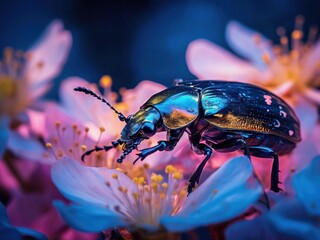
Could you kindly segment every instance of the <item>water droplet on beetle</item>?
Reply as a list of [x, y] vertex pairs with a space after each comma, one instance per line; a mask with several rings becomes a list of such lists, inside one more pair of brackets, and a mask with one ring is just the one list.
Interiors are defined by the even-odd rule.
[[276, 126], [277, 128], [281, 126], [280, 122], [278, 121], [280, 120], [275, 119], [273, 123], [275, 128]]

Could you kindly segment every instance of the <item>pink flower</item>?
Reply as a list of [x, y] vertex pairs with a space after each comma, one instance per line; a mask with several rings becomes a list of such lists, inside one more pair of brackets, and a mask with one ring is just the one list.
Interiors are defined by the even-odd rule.
[[52, 180], [63, 195], [74, 203], [67, 205], [60, 201], [56, 201], [55, 205], [66, 222], [77, 230], [88, 232], [97, 232], [116, 227], [124, 227], [133, 232], [139, 229], [143, 229], [150, 232], [160, 230], [160, 225], [164, 226], [167, 231], [185, 231], [201, 226], [222, 222], [233, 218], [244, 212], [258, 199], [262, 192], [262, 188], [252, 174], [252, 167], [248, 158], [244, 157], [239, 157], [229, 161], [213, 174], [193, 192], [186, 198], [185, 183], [182, 178], [181, 172], [170, 165], [166, 168], [166, 176], [154, 173], [150, 174], [147, 178], [140, 177], [130, 178], [120, 171], [103, 168], [87, 167], [69, 158], [58, 160], [52, 167]]
[[188, 66], [191, 72], [201, 79], [222, 79], [249, 82], [261, 86], [270, 90], [284, 98], [292, 103], [298, 103], [301, 95], [316, 104], [320, 104], [320, 93], [316, 88], [320, 86], [319, 77], [318, 63], [320, 59], [320, 41], [314, 42], [316, 35], [316, 30], [311, 28], [308, 42], [304, 43], [302, 27], [303, 21], [302, 17], [298, 17], [296, 23], [296, 27], [292, 34], [291, 41], [292, 45], [291, 50], [288, 44], [288, 38], [285, 34], [285, 29], [279, 29], [280, 39], [280, 45], [274, 45], [261, 34], [245, 27], [237, 22], [231, 22], [227, 25], [226, 36], [229, 43], [232, 48], [241, 55], [250, 60], [248, 61], [239, 58], [218, 46], [206, 40], [196, 40], [189, 45], [186, 55]]
[[67, 57], [71, 46], [72, 39], [69, 31], [64, 30], [61, 22], [56, 20], [50, 24], [46, 32], [38, 42], [25, 53], [13, 50], [9, 48], [5, 49], [4, 54], [4, 58], [0, 73], [0, 100], [1, 104], [0, 111], [0, 137], [2, 141], [0, 152], [1, 156], [7, 147], [17, 155], [22, 154], [32, 159], [30, 149], [37, 153], [36, 149], [42, 150], [40, 145], [30, 131], [28, 124], [29, 120], [27, 110], [39, 104], [38, 100], [51, 86], [50, 81], [57, 76]]

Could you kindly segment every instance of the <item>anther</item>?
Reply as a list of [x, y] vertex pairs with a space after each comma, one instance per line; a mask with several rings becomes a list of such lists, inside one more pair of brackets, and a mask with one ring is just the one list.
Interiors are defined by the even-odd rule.
[[50, 149], [52, 149], [52, 144], [50, 143], [46, 143], [46, 147]]
[[106, 88], [110, 88], [112, 84], [112, 79], [109, 75], [105, 75], [101, 77], [100, 82], [101, 87]]

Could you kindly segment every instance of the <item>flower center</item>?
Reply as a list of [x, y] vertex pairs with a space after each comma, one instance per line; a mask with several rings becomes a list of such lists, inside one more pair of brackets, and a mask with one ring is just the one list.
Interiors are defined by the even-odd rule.
[[288, 87], [288, 95], [291, 91], [289, 90], [299, 91], [303, 91], [308, 87], [315, 87], [320, 85], [319, 79], [315, 80], [315, 75], [319, 68], [320, 62], [316, 63], [312, 63], [310, 68], [310, 63], [306, 62], [306, 57], [312, 52], [318, 31], [315, 26], [310, 27], [308, 38], [306, 42], [302, 41], [304, 37], [303, 32], [303, 28], [304, 18], [301, 16], [297, 16], [295, 24], [295, 28], [291, 34], [291, 38], [288, 37], [284, 28], [278, 28], [277, 32], [280, 38], [280, 44], [273, 46], [271, 55], [265, 50], [262, 58], [271, 74], [270, 78], [267, 85], [272, 89], [278, 87], [286, 82], [290, 82], [293, 87]]
[[16, 93], [16, 89], [17, 87], [15, 82], [10, 76], [4, 75], [0, 75], [0, 100], [2, 101], [5, 99], [12, 98], [14, 97]]
[[28, 101], [26, 98], [28, 94], [25, 87], [26, 84], [23, 78], [23, 69], [26, 55], [19, 51], [14, 52], [12, 48], [6, 48], [4, 51], [3, 58], [0, 62], [0, 99], [1, 103], [0, 110], [0, 115], [8, 115], [12, 116], [24, 110], [24, 108], [28, 105]]
[[119, 202], [121, 206], [116, 207], [116, 210], [123, 214], [136, 226], [150, 226], [159, 227], [159, 218], [162, 216], [168, 216], [176, 214], [182, 206], [187, 196], [186, 185], [182, 173], [171, 165], [168, 165], [165, 170], [166, 175], [164, 176], [156, 173], [146, 174], [148, 177], [136, 177], [132, 178], [133, 182], [138, 186], [138, 191], [129, 193], [127, 188], [119, 183], [118, 174], [112, 174], [113, 182], [105, 184], [114, 191], [120, 192], [120, 194], [115, 193], [115, 196], [119, 196]]

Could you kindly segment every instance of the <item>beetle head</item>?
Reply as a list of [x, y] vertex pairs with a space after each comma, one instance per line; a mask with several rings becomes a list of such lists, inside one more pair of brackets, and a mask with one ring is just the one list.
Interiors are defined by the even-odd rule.
[[145, 109], [141, 109], [135, 114], [128, 117], [127, 123], [123, 129], [121, 133], [121, 141], [124, 143], [123, 148], [125, 150], [139, 145], [142, 140], [147, 139], [155, 134], [161, 125], [161, 117], [158, 111], [154, 107], [150, 107]]

